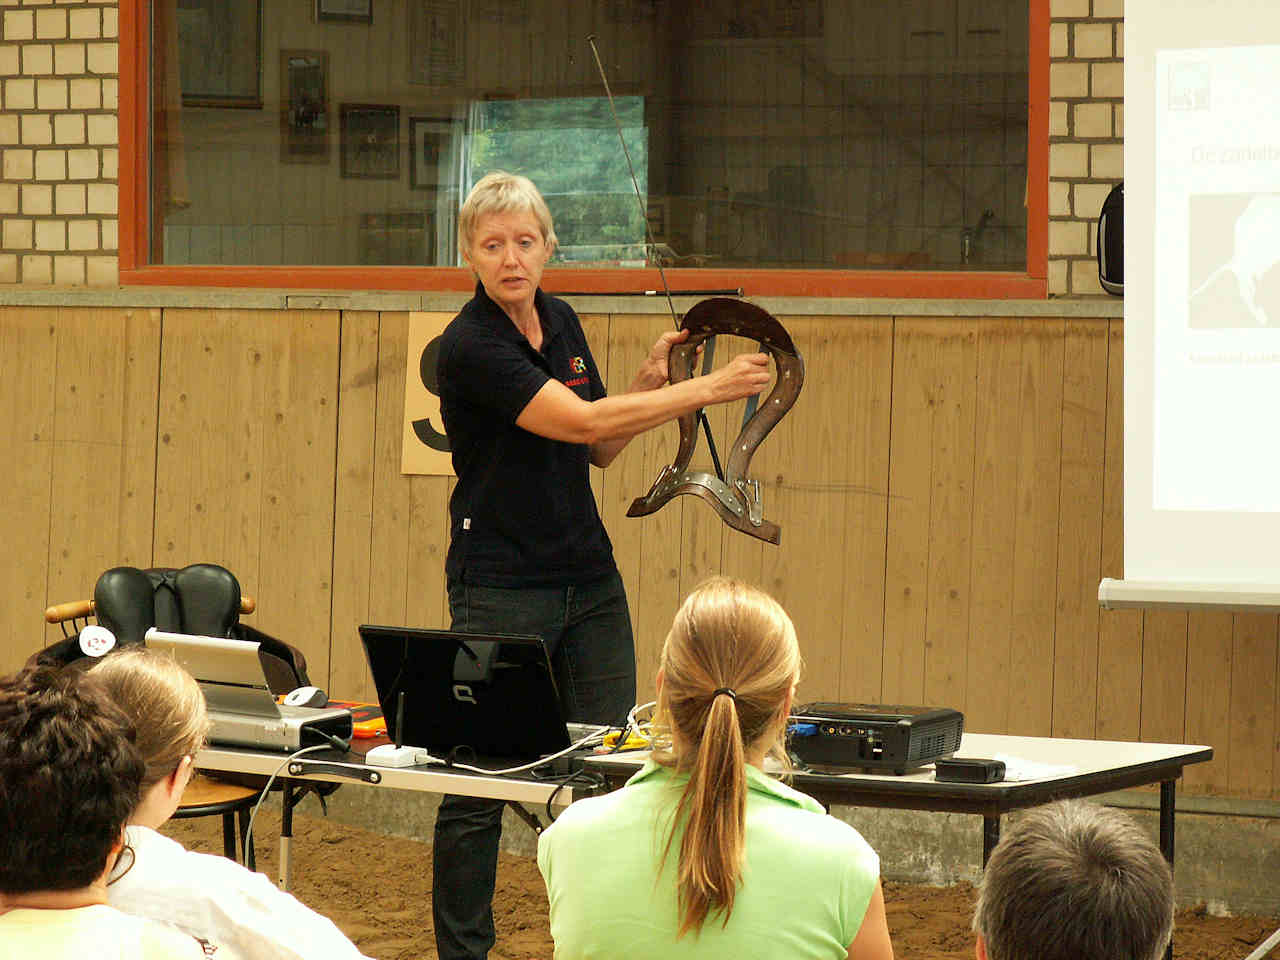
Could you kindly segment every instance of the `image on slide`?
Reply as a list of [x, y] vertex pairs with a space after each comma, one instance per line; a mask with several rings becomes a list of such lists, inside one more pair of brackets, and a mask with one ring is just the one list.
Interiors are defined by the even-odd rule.
[[1189, 246], [1188, 324], [1191, 329], [1258, 328], [1280, 328], [1280, 193], [1196, 194], [1189, 198], [1189, 230], [1194, 241]]

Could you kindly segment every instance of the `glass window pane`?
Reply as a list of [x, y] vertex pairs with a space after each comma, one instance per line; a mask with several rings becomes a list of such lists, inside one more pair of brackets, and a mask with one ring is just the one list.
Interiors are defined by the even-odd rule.
[[[153, 9], [152, 262], [179, 265], [457, 265], [456, 210], [470, 185], [491, 168], [526, 172], [546, 194], [561, 241], [557, 264], [761, 268], [1025, 270], [1028, 0], [775, 0], [686, 4], [668, 0], [593, 0], [571, 4], [541, 0], [411, 0], [405, 3], [315, 0], [301, 6], [273, 0], [156, 0]], [[638, 203], [588, 36], [597, 41], [643, 200]]]

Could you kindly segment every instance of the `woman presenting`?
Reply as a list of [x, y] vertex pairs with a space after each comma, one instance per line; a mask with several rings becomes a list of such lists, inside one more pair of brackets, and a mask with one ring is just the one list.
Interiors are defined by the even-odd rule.
[[[437, 369], [441, 410], [458, 481], [450, 503], [451, 537], [445, 568], [453, 630], [541, 635], [548, 647], [567, 719], [608, 724], [621, 721], [635, 701], [635, 661], [629, 614], [623, 585], [589, 485], [589, 465], [607, 467], [633, 436], [698, 408], [759, 394], [771, 380], [766, 354], [742, 354], [714, 374], [668, 384], [667, 354], [686, 334], [667, 332], [653, 346], [626, 394], [608, 397], [576, 314], [565, 302], [543, 294], [538, 284], [557, 243], [550, 213], [535, 185], [525, 177], [495, 171], [479, 180], [459, 212], [458, 248], [478, 279], [476, 293], [443, 333]], [[446, 796], [435, 825], [433, 909], [437, 946], [442, 960], [485, 957], [495, 941], [491, 907], [501, 826], [501, 801]]]

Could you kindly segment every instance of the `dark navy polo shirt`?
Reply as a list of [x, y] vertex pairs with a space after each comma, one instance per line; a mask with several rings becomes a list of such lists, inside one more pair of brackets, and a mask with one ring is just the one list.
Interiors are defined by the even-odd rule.
[[534, 302], [544, 330], [542, 350], [538, 352], [477, 283], [476, 293], [442, 334], [437, 369], [441, 412], [458, 481], [450, 501], [451, 537], [446, 563], [447, 577], [465, 583], [498, 587], [566, 586], [605, 577], [615, 570], [611, 544], [601, 521], [589, 483], [589, 446], [550, 440], [517, 427], [516, 418], [547, 380], [555, 377], [588, 402], [607, 395], [577, 316], [568, 304], [536, 290]]

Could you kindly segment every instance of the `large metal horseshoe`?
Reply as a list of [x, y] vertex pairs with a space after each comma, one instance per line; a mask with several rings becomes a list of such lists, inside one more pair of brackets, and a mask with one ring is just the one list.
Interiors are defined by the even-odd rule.
[[780, 542], [780, 526], [763, 519], [760, 483], [747, 477], [749, 463], [759, 445], [794, 404], [803, 386], [805, 364], [786, 330], [772, 315], [752, 304], [728, 298], [715, 298], [701, 301], [683, 317], [679, 328], [689, 330], [688, 340], [671, 348], [668, 364], [670, 382], [675, 383], [692, 378], [698, 346], [716, 334], [734, 335], [758, 341], [774, 361], [778, 372], [773, 389], [743, 425], [729, 455], [724, 480], [705, 472], [687, 470], [696, 443], [697, 411], [679, 417], [680, 443], [674, 462], [662, 469], [646, 496], [635, 499], [626, 514], [630, 518], [654, 513], [678, 494], [696, 495], [709, 502], [726, 524], [742, 532], [775, 544]]

